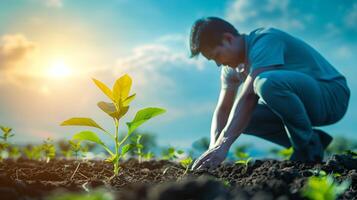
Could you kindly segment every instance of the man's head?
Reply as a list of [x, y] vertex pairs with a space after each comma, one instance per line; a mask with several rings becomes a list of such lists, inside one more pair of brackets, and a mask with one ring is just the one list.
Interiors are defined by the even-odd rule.
[[199, 19], [193, 24], [191, 31], [190, 37], [190, 41], [191, 57], [197, 57], [200, 53], [209, 60], [214, 60], [218, 66], [222, 65], [227, 65], [234, 68], [244, 61], [244, 42], [243, 38], [235, 28], [228, 22], [222, 19], [215, 17], [209, 17], [205, 18]]

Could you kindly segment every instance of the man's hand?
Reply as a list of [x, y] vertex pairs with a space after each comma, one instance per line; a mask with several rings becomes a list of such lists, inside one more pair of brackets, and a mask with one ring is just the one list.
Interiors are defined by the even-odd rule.
[[191, 169], [194, 170], [206, 168], [213, 168], [217, 167], [220, 163], [224, 161], [228, 152], [230, 145], [228, 145], [224, 142], [217, 141], [215, 146], [211, 148], [201, 155], [194, 163]]

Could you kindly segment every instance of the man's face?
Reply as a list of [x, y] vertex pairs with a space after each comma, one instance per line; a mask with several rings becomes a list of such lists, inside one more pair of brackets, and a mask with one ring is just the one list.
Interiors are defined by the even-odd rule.
[[230, 35], [223, 37], [222, 43], [219, 45], [213, 48], [208, 48], [202, 51], [201, 53], [209, 60], [214, 60], [218, 66], [222, 65], [226, 65], [230, 67], [235, 68], [238, 66], [241, 61], [240, 57], [242, 47], [240, 47], [239, 43], [238, 38], [230, 34]]

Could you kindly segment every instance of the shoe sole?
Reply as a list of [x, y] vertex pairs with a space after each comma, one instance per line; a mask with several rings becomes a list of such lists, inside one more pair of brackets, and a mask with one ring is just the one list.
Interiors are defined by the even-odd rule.
[[319, 137], [324, 150], [327, 148], [332, 141], [333, 139], [334, 138], [327, 133], [319, 129], [313, 129], [313, 131], [317, 133]]

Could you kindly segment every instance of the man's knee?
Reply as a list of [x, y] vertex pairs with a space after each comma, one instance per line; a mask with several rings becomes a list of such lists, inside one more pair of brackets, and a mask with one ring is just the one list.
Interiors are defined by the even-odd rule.
[[253, 85], [254, 91], [256, 95], [257, 95], [266, 102], [270, 100], [275, 92], [280, 90], [279, 87], [279, 81], [281, 81], [281, 77], [278, 71], [266, 71], [257, 75], [254, 80]]

